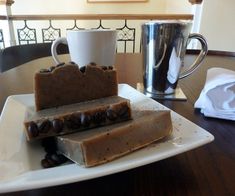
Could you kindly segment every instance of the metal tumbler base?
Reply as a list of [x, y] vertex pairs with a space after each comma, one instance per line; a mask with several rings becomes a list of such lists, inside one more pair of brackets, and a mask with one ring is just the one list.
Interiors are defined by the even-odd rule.
[[176, 89], [175, 88], [175, 93], [171, 94], [153, 94], [145, 91], [143, 85], [143, 83], [137, 83], [137, 90], [143, 93], [144, 94], [148, 97], [155, 98], [153, 99], [158, 99], [175, 100], [186, 101], [187, 99], [187, 98], [181, 88], [178, 85]]

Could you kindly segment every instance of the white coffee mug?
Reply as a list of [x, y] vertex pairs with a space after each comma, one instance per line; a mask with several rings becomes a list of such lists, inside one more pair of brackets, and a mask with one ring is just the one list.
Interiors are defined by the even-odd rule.
[[95, 30], [71, 30], [67, 31], [67, 36], [58, 38], [52, 43], [51, 50], [52, 56], [56, 64], [60, 64], [61, 63], [58, 57], [56, 50], [58, 45], [62, 43], [68, 45], [71, 61], [76, 63], [80, 67], [84, 66], [92, 62], [104, 66], [113, 66], [115, 61], [116, 48], [117, 34], [117, 30], [106, 30], [108, 29], [100, 30]]

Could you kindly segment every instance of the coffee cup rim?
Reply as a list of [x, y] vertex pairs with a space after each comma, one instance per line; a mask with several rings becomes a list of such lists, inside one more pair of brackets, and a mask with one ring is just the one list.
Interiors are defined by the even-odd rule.
[[69, 32], [76, 33], [74, 32], [88, 33], [103, 32], [117, 32], [117, 30], [113, 29], [79, 29], [77, 30], [67, 30], [67, 32]]

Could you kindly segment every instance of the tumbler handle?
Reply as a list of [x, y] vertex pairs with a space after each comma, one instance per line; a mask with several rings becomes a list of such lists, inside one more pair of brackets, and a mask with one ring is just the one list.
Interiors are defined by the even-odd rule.
[[201, 50], [195, 61], [193, 63], [189, 68], [189, 69], [186, 70], [180, 74], [179, 79], [185, 78], [186, 77], [193, 73], [199, 66], [206, 56], [208, 51], [208, 47], [207, 42], [205, 38], [205, 37], [200, 34], [196, 33], [193, 33], [189, 35], [189, 39], [196, 39], [200, 42], [202, 50], [201, 48]]

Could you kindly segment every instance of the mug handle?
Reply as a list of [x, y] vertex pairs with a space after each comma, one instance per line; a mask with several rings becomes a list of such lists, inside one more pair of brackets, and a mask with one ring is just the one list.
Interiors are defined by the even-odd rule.
[[53, 42], [51, 46], [51, 53], [54, 60], [56, 64], [60, 64], [61, 63], [58, 57], [57, 48], [59, 44], [64, 44], [68, 45], [68, 43], [66, 37], [60, 37], [55, 40]]
[[193, 33], [189, 35], [189, 39], [196, 39], [200, 42], [202, 50], [201, 48], [201, 50], [198, 56], [194, 62], [193, 62], [191, 66], [188, 67], [190, 68], [186, 70], [180, 74], [179, 79], [185, 78], [186, 77], [193, 73], [196, 69], [197, 68], [198, 68], [200, 64], [204, 59], [206, 56], [208, 51], [208, 47], [206, 39], [201, 34], [195, 33]]

